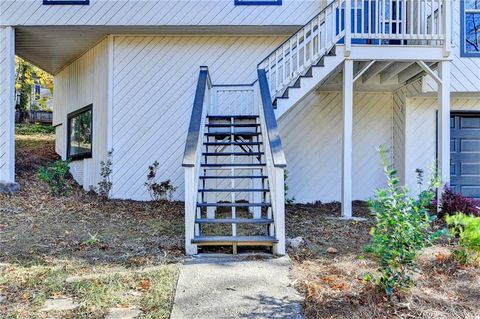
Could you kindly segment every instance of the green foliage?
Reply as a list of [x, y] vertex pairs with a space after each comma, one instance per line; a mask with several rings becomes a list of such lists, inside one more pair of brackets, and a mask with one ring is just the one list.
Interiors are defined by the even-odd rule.
[[459, 242], [460, 248], [454, 251], [454, 256], [461, 264], [469, 264], [477, 262], [480, 258], [480, 217], [468, 215], [461, 213], [455, 214], [457, 215], [446, 216], [446, 221], [452, 234], [459, 237]]
[[93, 235], [89, 233], [89, 238], [82, 243], [86, 246], [95, 246], [100, 244], [104, 241], [100, 236], [99, 238], [98, 234], [93, 234]]
[[[387, 158], [388, 152], [381, 146], [379, 152], [382, 160], [387, 181], [387, 188], [377, 190], [374, 198], [369, 202], [370, 207], [376, 218], [376, 224], [371, 231], [371, 241], [365, 249], [377, 257], [379, 261], [378, 275], [368, 275], [367, 278], [375, 283], [377, 287], [383, 289], [389, 297], [398, 290], [410, 287], [413, 283], [411, 275], [416, 268], [415, 262], [419, 251], [431, 243], [434, 238], [430, 231], [431, 220], [428, 208], [435, 196], [435, 189], [439, 184], [435, 179], [436, 173], [428, 187], [416, 198], [409, 196], [409, 191], [405, 186], [401, 186], [397, 173]], [[417, 180], [422, 181], [423, 176], [419, 176]]]
[[148, 167], [149, 171], [147, 175], [147, 180], [144, 184], [147, 188], [152, 200], [156, 201], [163, 200], [171, 200], [173, 194], [176, 190], [176, 187], [172, 184], [170, 180], [167, 180], [162, 182], [158, 182], [157, 178], [159, 165], [158, 161], [156, 161]]
[[17, 124], [16, 127], [16, 134], [21, 135], [28, 135], [47, 134], [54, 134], [55, 132], [55, 127], [54, 127], [50, 125], [38, 124], [23, 123], [21, 124]]
[[100, 164], [100, 172], [101, 180], [98, 184], [98, 195], [104, 198], [108, 198], [109, 197], [112, 186], [111, 178], [112, 170], [112, 160], [113, 150], [112, 150], [108, 152], [107, 160], [105, 161], [101, 161]]
[[66, 182], [66, 178], [68, 174], [70, 161], [58, 160], [51, 164], [46, 167], [40, 167], [38, 170], [38, 178], [48, 184], [51, 194], [55, 196], [64, 196], [70, 193], [71, 189]]
[[32, 89], [35, 84], [39, 84], [43, 87], [48, 87], [52, 93], [53, 91], [53, 77], [49, 74], [41, 69], [26, 61], [16, 56], [15, 61], [15, 68], [16, 90], [18, 90], [20, 94], [20, 98], [15, 108], [21, 112], [29, 111], [32, 100]]

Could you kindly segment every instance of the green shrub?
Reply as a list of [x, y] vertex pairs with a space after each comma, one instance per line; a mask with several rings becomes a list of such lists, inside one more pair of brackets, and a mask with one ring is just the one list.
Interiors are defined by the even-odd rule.
[[459, 237], [459, 242], [460, 248], [454, 251], [454, 256], [460, 263], [465, 264], [475, 263], [480, 260], [480, 217], [468, 215], [461, 213], [455, 214], [457, 215], [446, 216], [446, 221], [452, 234]]
[[106, 161], [101, 161], [100, 164], [100, 172], [101, 180], [98, 184], [98, 192], [99, 196], [105, 199], [109, 198], [110, 193], [112, 186], [113, 185], [111, 180], [112, 168], [113, 163], [112, 162], [113, 150], [112, 150], [108, 152], [107, 159]]
[[378, 275], [367, 275], [367, 279], [373, 281], [376, 286], [386, 292], [389, 297], [398, 290], [410, 287], [413, 283], [411, 275], [416, 268], [416, 259], [419, 251], [431, 243], [433, 235], [430, 231], [431, 219], [428, 208], [435, 196], [435, 189], [439, 184], [433, 179], [425, 190], [421, 192], [417, 198], [410, 196], [407, 188], [401, 185], [396, 171], [392, 166], [387, 158], [387, 152], [382, 146], [379, 150], [383, 163], [384, 169], [387, 180], [387, 188], [377, 190], [373, 199], [369, 201], [370, 208], [375, 215], [376, 224], [371, 231], [371, 240], [366, 250], [374, 254], [379, 260]]
[[68, 174], [70, 161], [58, 160], [51, 164], [46, 167], [40, 167], [38, 170], [38, 178], [42, 181], [46, 182], [52, 195], [57, 196], [63, 196], [68, 195], [71, 189], [66, 182], [66, 178]]
[[16, 134], [21, 135], [29, 135], [46, 134], [50, 135], [55, 133], [55, 127], [54, 127], [50, 125], [40, 124], [23, 123], [21, 124], [16, 124]]

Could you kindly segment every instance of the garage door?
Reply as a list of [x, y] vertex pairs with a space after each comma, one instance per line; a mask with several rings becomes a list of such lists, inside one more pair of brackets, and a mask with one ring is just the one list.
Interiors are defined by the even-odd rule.
[[463, 114], [452, 114], [451, 119], [451, 185], [454, 190], [461, 193], [466, 196], [480, 199], [480, 113], [472, 114], [461, 113]]

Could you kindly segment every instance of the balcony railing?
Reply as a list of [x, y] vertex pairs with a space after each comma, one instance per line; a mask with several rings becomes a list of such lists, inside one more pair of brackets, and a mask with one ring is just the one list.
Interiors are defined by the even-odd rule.
[[279, 46], [258, 65], [258, 69], [264, 69], [268, 80], [272, 98], [280, 96], [287, 86], [291, 85], [313, 65], [314, 65], [338, 43], [345, 44], [345, 54], [349, 55], [352, 44], [377, 45], [415, 45], [444, 46], [445, 56], [450, 53], [451, 11], [451, 0], [331, 0], [327, 6], [311, 20]]

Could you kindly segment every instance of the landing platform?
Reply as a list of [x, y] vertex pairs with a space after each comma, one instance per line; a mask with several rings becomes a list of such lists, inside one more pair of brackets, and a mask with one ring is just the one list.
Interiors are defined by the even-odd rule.
[[185, 262], [181, 269], [171, 319], [189, 319], [194, 318], [198, 319], [229, 318], [283, 318], [298, 319], [303, 318], [301, 305], [302, 297], [290, 284], [290, 280], [288, 276], [290, 265], [289, 257], [273, 258], [258, 256], [236, 257], [195, 257]]

